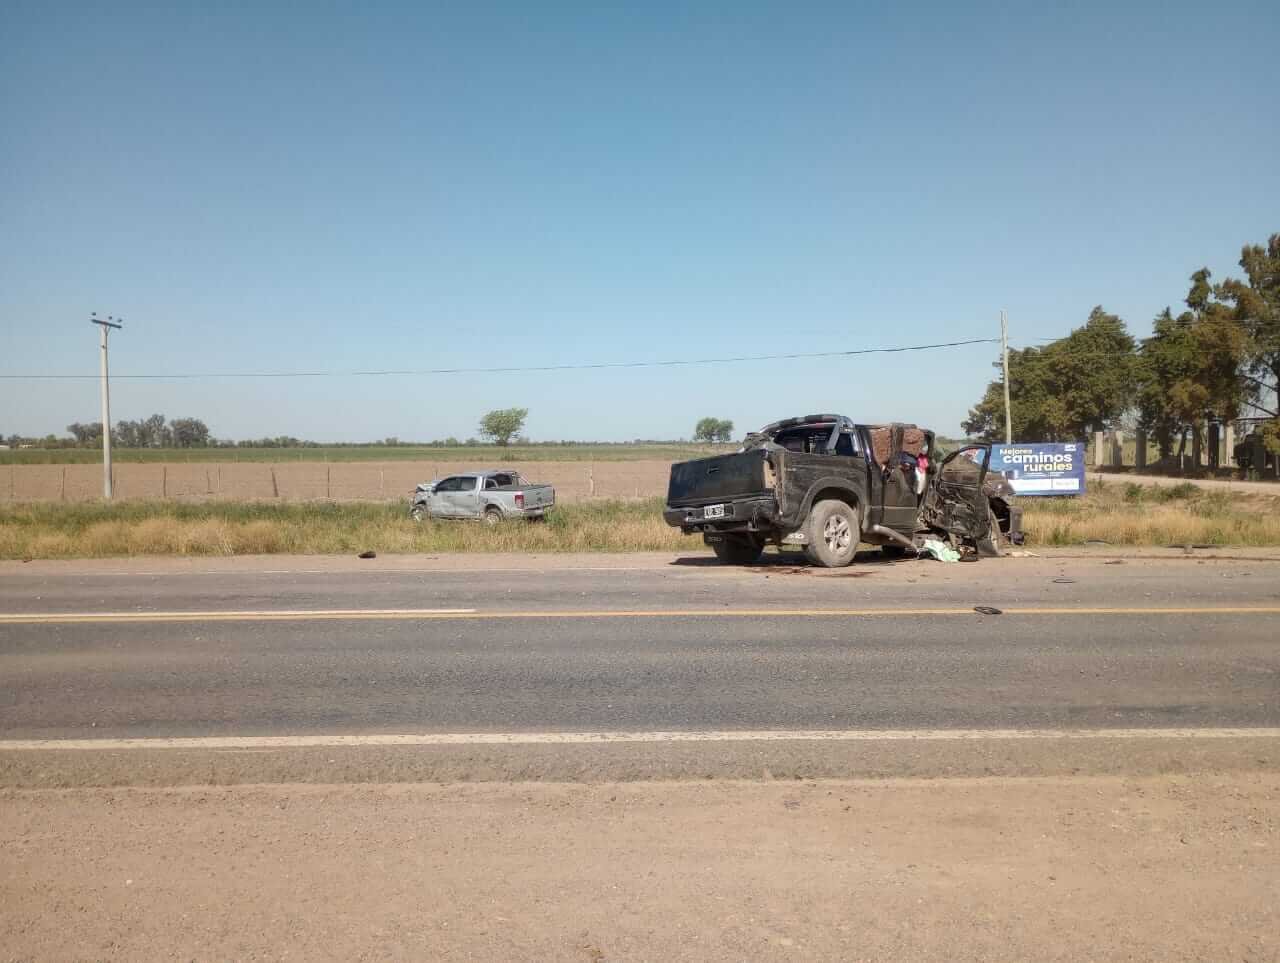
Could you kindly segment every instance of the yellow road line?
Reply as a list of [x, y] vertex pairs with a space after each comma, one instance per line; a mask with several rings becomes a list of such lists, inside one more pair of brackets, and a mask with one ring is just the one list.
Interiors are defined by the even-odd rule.
[[1280, 738], [1280, 728], [1167, 728], [1163, 729], [1045, 729], [1009, 730], [959, 729], [907, 730], [738, 730], [449, 733], [348, 735], [237, 736], [101, 739], [0, 740], [0, 752], [50, 750], [111, 751], [173, 749], [196, 750], [249, 750], [274, 749], [526, 745], [596, 745], [649, 743], [782, 742], [903, 742], [1024, 740], [1134, 740]]
[[[69, 613], [0, 613], [0, 624], [136, 623], [155, 622], [209, 622], [434, 620], [591, 619], [723, 618], [843, 618], [899, 616], [976, 616], [972, 606], [937, 608], [913, 608], [754, 609], [558, 610], [482, 611], [468, 609], [309, 610], [198, 611]], [[1280, 615], [1280, 606], [1236, 606], [1096, 607], [1004, 607], [1003, 614], [1012, 616], [1135, 615], [1169, 616], [1180, 615]]]

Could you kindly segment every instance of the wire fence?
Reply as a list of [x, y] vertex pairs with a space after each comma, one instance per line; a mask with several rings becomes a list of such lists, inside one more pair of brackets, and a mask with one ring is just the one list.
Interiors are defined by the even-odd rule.
[[[300, 462], [278, 463], [119, 463], [113, 466], [113, 488], [117, 499], [394, 501], [409, 498], [418, 483], [487, 467], [483, 464], [437, 461], [380, 463], [361, 462], [343, 463]], [[555, 485], [558, 499], [569, 501], [593, 498], [644, 498], [666, 495], [670, 460], [615, 462], [532, 462], [528, 465], [502, 463], [501, 469], [518, 471], [532, 481]], [[0, 502], [89, 501], [102, 497], [102, 466], [90, 464], [12, 465], [0, 467]]]

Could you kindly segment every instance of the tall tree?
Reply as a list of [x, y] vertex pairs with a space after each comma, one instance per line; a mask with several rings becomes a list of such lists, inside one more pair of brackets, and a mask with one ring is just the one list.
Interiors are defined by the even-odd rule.
[[482, 419], [479, 426], [481, 435], [491, 439], [500, 446], [507, 446], [513, 436], [517, 435], [522, 429], [528, 414], [528, 409], [522, 408], [510, 408], [490, 411]]
[[209, 429], [202, 420], [193, 418], [182, 418], [172, 420], [169, 428], [173, 446], [178, 448], [207, 447], [209, 440]]
[[1205, 267], [1190, 275], [1190, 286], [1185, 300], [1188, 310], [1175, 317], [1167, 307], [1154, 321], [1152, 336], [1144, 340], [1139, 375], [1139, 423], [1154, 433], [1163, 458], [1171, 456], [1174, 437], [1179, 439], [1178, 455], [1184, 453], [1189, 430], [1204, 438], [1208, 420], [1233, 420], [1257, 395], [1256, 387], [1246, 370], [1250, 362], [1250, 337], [1247, 329], [1236, 316], [1236, 309], [1221, 297], [1225, 284], [1214, 288], [1210, 271]]
[[711, 443], [719, 441], [726, 442], [731, 440], [735, 424], [730, 420], [711, 417], [704, 417], [697, 422], [694, 431], [693, 440]]
[[1140, 384], [1138, 402], [1139, 425], [1151, 433], [1156, 440], [1162, 459], [1173, 455], [1174, 438], [1181, 438], [1185, 448], [1185, 435], [1194, 425], [1207, 400], [1207, 394], [1201, 390], [1198, 382], [1200, 361], [1197, 341], [1189, 325], [1174, 317], [1168, 307], [1153, 321], [1153, 334], [1143, 342], [1138, 376]]
[[[1043, 347], [1010, 351], [1010, 392], [1014, 441], [1070, 441], [1083, 439], [1089, 431], [1106, 428], [1118, 421], [1135, 399], [1136, 346], [1120, 318], [1106, 312], [1100, 306], [1093, 309], [1085, 323], [1065, 337]], [[1003, 384], [993, 380], [962, 426], [968, 435], [989, 440], [1003, 439], [1004, 430]]]
[[168, 440], [165, 416], [158, 413], [150, 416], [140, 422], [139, 441], [141, 447], [166, 447]]
[[101, 443], [102, 433], [102, 427], [101, 422], [96, 422], [84, 424], [78, 422], [67, 426], [67, 431], [74, 436], [78, 445], [85, 447]]
[[[1216, 297], [1231, 307], [1231, 315], [1247, 333], [1249, 339], [1245, 375], [1257, 395], [1247, 400], [1253, 411], [1265, 413], [1274, 419], [1280, 416], [1280, 398], [1276, 395], [1280, 385], [1280, 233], [1271, 235], [1266, 245], [1244, 245], [1239, 264], [1246, 274], [1246, 280], [1226, 279], [1215, 290]], [[1272, 433], [1280, 438], [1280, 425], [1275, 425]]]
[[141, 429], [141, 423], [137, 421], [121, 420], [116, 425], [113, 435], [115, 441], [121, 448], [134, 448], [143, 447], [141, 441], [142, 434]]

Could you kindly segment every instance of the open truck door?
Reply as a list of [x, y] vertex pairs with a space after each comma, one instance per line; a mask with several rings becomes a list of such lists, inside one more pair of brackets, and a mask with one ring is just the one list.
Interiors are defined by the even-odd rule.
[[991, 454], [991, 445], [968, 445], [951, 454], [942, 462], [926, 496], [921, 518], [929, 526], [943, 530], [959, 538], [971, 540], [977, 545], [987, 539], [991, 525], [991, 513], [984, 487]]

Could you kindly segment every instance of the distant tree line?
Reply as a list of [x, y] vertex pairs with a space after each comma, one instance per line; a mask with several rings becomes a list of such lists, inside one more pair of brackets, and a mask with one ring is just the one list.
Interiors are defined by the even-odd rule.
[[[154, 414], [148, 418], [134, 421], [120, 420], [114, 427], [111, 438], [113, 444], [125, 448], [204, 448], [216, 444], [216, 440], [211, 438], [208, 426], [199, 418], [178, 418], [168, 421], [163, 414]], [[102, 422], [76, 423], [67, 426], [67, 431], [74, 437], [74, 447], [99, 447], [102, 443]]]
[[[213, 437], [204, 421], [197, 418], [180, 418], [169, 420], [161, 413], [144, 419], [118, 421], [112, 431], [112, 442], [116, 447], [137, 449], [182, 448], [238, 448], [273, 449], [374, 447], [478, 447], [486, 442], [471, 436], [464, 441], [452, 436], [432, 441], [407, 441], [393, 436], [370, 442], [321, 442], [285, 435], [235, 441]], [[685, 441], [639, 439], [629, 442], [604, 442], [567, 440], [532, 442], [521, 434], [529, 411], [523, 408], [492, 410], [481, 419], [478, 432], [486, 441], [499, 446], [517, 445], [547, 447], [591, 445], [680, 445]], [[99, 448], [102, 443], [102, 422], [74, 423], [66, 427], [70, 437], [59, 437], [51, 434], [42, 438], [14, 435], [8, 438], [0, 433], [0, 443], [11, 447], [68, 448]], [[727, 441], [732, 436], [733, 422], [711, 418], [699, 421], [694, 440]]]
[[[1184, 301], [1186, 309], [1176, 315], [1167, 307], [1154, 318], [1152, 335], [1135, 341], [1120, 318], [1096, 306], [1082, 326], [1048, 345], [1009, 351], [1009, 379], [1014, 441], [1072, 441], [1084, 439], [1089, 432], [1128, 425], [1148, 431], [1164, 458], [1185, 452], [1189, 436], [1205, 433], [1209, 423], [1254, 417], [1270, 449], [1280, 452], [1280, 418], [1275, 395], [1280, 379], [1280, 232], [1263, 245], [1244, 245], [1239, 262], [1245, 276], [1213, 284], [1207, 267], [1194, 272]], [[988, 440], [1003, 440], [1005, 418], [1002, 381], [992, 381], [962, 426], [970, 436]]]

